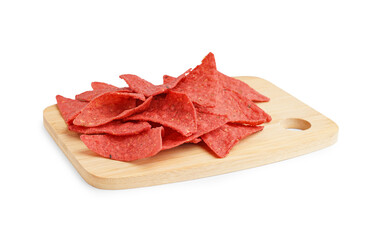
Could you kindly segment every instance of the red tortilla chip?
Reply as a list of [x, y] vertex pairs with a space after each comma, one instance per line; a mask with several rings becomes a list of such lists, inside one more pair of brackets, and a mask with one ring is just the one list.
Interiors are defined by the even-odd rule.
[[74, 120], [75, 118], [87, 104], [86, 102], [82, 102], [80, 101], [67, 98], [64, 97], [60, 95], [58, 95], [56, 96], [57, 104], [58, 108], [62, 116], [66, 123], [68, 123], [68, 124]]
[[231, 90], [252, 101], [259, 102], [266, 102], [270, 100], [269, 98], [259, 93], [247, 84], [237, 79], [227, 76], [224, 74], [217, 71], [217, 74], [219, 78], [221, 84], [223, 88]]
[[92, 82], [91, 85], [92, 89], [94, 90], [109, 89], [118, 89], [118, 87], [102, 82]]
[[248, 125], [252, 125], [252, 126], [261, 124], [266, 122], [270, 122], [272, 120], [271, 116], [255, 104], [255, 103], [248, 99], [236, 93], [234, 93], [234, 95], [241, 108], [242, 112], [246, 115], [249, 120], [250, 121], [243, 121], [245, 122], [237, 121], [235, 122], [240, 123], [247, 123]]
[[230, 151], [236, 143], [237, 143], [242, 139], [252, 134], [262, 130], [264, 126], [249, 126], [236, 124], [232, 124], [228, 123], [219, 128], [208, 133], [200, 137], [206, 144], [218, 157], [222, 158], [226, 156]]
[[233, 78], [230, 77], [218, 71], [217, 72], [215, 58], [213, 54], [209, 53], [203, 60], [201, 65], [197, 67], [197, 70], [206, 74], [213, 74], [218, 76], [221, 84], [225, 89], [228, 89], [233, 91], [243, 96], [249, 100], [257, 102], [266, 102], [270, 100], [269, 98], [259, 93], [247, 84], [237, 79]]
[[123, 161], [133, 161], [139, 159], [150, 157], [156, 154], [161, 150], [162, 144], [162, 140], [161, 135], [162, 127], [154, 128], [136, 135], [124, 136], [102, 135], [81, 135], [81, 139], [88, 148], [98, 154], [104, 157], [109, 158], [116, 160]]
[[171, 82], [175, 80], [177, 78], [168, 75], [164, 75], [163, 78], [163, 83], [166, 84]]
[[192, 71], [191, 73], [178, 83], [178, 85], [172, 91], [184, 93], [189, 96], [193, 103], [197, 104], [204, 107], [214, 107], [216, 104], [216, 100], [219, 89], [219, 83], [217, 75], [212, 75], [200, 74], [196, 72]]
[[[214, 55], [210, 52], [203, 60], [201, 64], [196, 67], [190, 74], [189, 78], [196, 78], [196, 76], [207, 75], [216, 75], [218, 78], [220, 83], [223, 88], [231, 90], [241, 95], [249, 100], [257, 102], [266, 102], [270, 100], [269, 98], [261, 94], [252, 88], [247, 84], [237, 79], [228, 76], [216, 70], [216, 65]], [[163, 76], [164, 83], [167, 83], [173, 80], [173, 77], [166, 75]], [[189, 95], [191, 99], [195, 102], [195, 98], [187, 92], [184, 92]], [[203, 105], [196, 102], [198, 104], [206, 107], [210, 106]], [[174, 91], [178, 91], [175, 88]]]
[[93, 99], [99, 96], [104, 93], [111, 92], [114, 90], [112, 89], [98, 89], [100, 90], [86, 91], [84, 92], [76, 95], [75, 98], [76, 100], [89, 102]]
[[209, 132], [222, 126], [227, 122], [227, 118], [224, 116], [216, 115], [214, 114], [197, 112], [197, 129], [196, 133], [195, 133], [190, 136], [186, 137], [175, 131], [167, 129], [164, 137], [163, 138], [163, 150], [172, 148], [180, 145], [186, 142], [194, 142], [199, 137]]
[[240, 96], [234, 92], [226, 89], [221, 89], [217, 97], [217, 102], [215, 108], [199, 108], [199, 111], [211, 113], [221, 115], [225, 115], [229, 118], [229, 122], [238, 123], [243, 123], [251, 125], [258, 125], [270, 121], [271, 117], [254, 103], [251, 101]]
[[93, 100], [95, 98], [105, 93], [112, 92], [131, 92], [131, 90], [127, 88], [107, 88], [105, 89], [100, 89], [91, 91], [87, 91], [82, 93], [75, 96], [76, 100], [89, 102]]
[[187, 70], [187, 71], [174, 80], [162, 85], [154, 85], [151, 83], [135, 75], [129, 74], [125, 74], [120, 76], [120, 78], [124, 79], [131, 89], [135, 92], [143, 94], [147, 97], [152, 96], [153, 96], [166, 92], [170, 89], [174, 88], [178, 83], [180, 81], [188, 74], [190, 70]]
[[200, 65], [195, 68], [195, 70], [199, 71], [201, 74], [202, 72], [206, 74], [211, 75], [215, 74], [217, 67], [216, 69], [216, 64], [214, 54], [210, 52], [209, 54], [205, 56]]
[[173, 129], [185, 136], [189, 136], [196, 132], [197, 128], [196, 121], [196, 111], [191, 101], [188, 96], [182, 93], [178, 93], [171, 91], [165, 95], [159, 95], [154, 97], [152, 102], [147, 110], [132, 116], [128, 117], [127, 120], [149, 121], [158, 123], [162, 125]]
[[153, 85], [153, 84], [135, 75], [131, 74], [123, 74], [125, 75], [120, 75], [120, 78], [125, 80], [128, 85], [129, 85], [130, 89], [131, 89], [135, 92], [141, 93], [147, 97], [152, 95], [153, 93], [158, 91], [161, 90], [160, 92], [165, 89], [160, 86]]
[[83, 134], [102, 134], [106, 133], [107, 134], [119, 136], [132, 135], [140, 133], [147, 130], [151, 129], [151, 125], [149, 123], [145, 122], [125, 122], [125, 123], [121, 121], [112, 121], [112, 122], [96, 127], [87, 127], [77, 126], [72, 124], [68, 126], [68, 130]]
[[140, 94], [133, 93], [117, 92], [109, 92], [101, 95], [97, 97], [87, 104], [87, 105], [81, 112], [74, 120], [74, 125], [82, 126], [87, 127], [94, 127], [98, 126], [103, 125], [114, 120], [121, 119], [131, 115], [139, 111], [146, 109], [149, 105], [151, 100], [150, 98], [138, 107], [136, 105], [136, 99], [144, 100], [144, 96]]
[[213, 53], [209, 53], [203, 60], [201, 64], [196, 67], [184, 78], [173, 88], [173, 91], [180, 92], [184, 93], [189, 96], [194, 103], [200, 106], [207, 107], [214, 107], [216, 103], [216, 98], [220, 87], [219, 84], [219, 79], [216, 73], [216, 66]]

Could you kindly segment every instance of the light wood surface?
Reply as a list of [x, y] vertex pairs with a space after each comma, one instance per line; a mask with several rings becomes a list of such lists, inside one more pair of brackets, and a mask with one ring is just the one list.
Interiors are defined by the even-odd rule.
[[[131, 162], [123, 162], [102, 158], [87, 148], [80, 139], [78, 134], [69, 131], [55, 104], [48, 107], [43, 112], [45, 127], [58, 145], [63, 151], [82, 177], [92, 186], [103, 189], [122, 189], [149, 186], [206, 177], [259, 166], [291, 158], [324, 148], [336, 142], [338, 133], [338, 128], [336, 124], [326, 117], [264, 79], [253, 77], [236, 77], [272, 99], [270, 102], [257, 104], [272, 116], [272, 122], [265, 124], [264, 130], [241, 141], [235, 146], [226, 158], [216, 158], [200, 145], [185, 144], [176, 148], [164, 151], [152, 157]], [[303, 129], [298, 131], [292, 130], [288, 128]]]

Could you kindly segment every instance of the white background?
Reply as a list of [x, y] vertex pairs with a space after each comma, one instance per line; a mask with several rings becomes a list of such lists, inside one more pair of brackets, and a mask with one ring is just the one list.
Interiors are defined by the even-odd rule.
[[[153, 1], [31, 1], [1, 1], [0, 8], [1, 150], [0, 239], [6, 239], [374, 239], [374, 165], [373, 142], [374, 20], [372, 1], [291, 1], [160, 1]], [[42, 112], [44, 108], [55, 103], [55, 94], [71, 97], [90, 88], [90, 81], [104, 81], [121, 87], [125, 84], [117, 77], [124, 73], [136, 74], [155, 83], [161, 83], [162, 74], [177, 75], [198, 64], [210, 50], [215, 54], [219, 70], [231, 76], [250, 75], [265, 78], [337, 122], [340, 128], [338, 143], [320, 151], [271, 165], [203, 179], [138, 189], [111, 191], [93, 188], [82, 179], [42, 125]]]

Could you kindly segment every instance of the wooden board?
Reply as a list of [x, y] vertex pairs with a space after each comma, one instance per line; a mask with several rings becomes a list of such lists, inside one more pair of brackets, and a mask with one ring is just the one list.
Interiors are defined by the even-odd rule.
[[[149, 186], [193, 179], [221, 174], [254, 167], [287, 159], [315, 151], [333, 144], [337, 140], [338, 128], [336, 124], [326, 117], [264, 79], [253, 77], [236, 77], [272, 99], [270, 102], [257, 104], [272, 116], [272, 122], [265, 124], [264, 130], [241, 141], [235, 146], [226, 158], [216, 158], [200, 145], [185, 144], [176, 148], [160, 152], [156, 156], [131, 162], [122, 162], [103, 158], [88, 149], [79, 138], [78, 134], [69, 131], [55, 104], [44, 109], [44, 126], [86, 182], [97, 188], [106, 189], [122, 189]], [[303, 129], [297, 132], [288, 128]]]

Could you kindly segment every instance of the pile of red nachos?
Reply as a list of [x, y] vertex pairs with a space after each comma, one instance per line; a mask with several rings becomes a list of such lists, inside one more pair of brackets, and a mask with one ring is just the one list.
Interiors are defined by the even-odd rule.
[[100, 82], [91, 82], [92, 90], [76, 95], [75, 100], [56, 95], [58, 108], [67, 125], [69, 130], [79, 133], [81, 139], [88, 148], [100, 155], [107, 158], [123, 161], [132, 161], [152, 156], [163, 150], [173, 148], [185, 143], [204, 144], [218, 157], [225, 157], [238, 141], [263, 129], [260, 124], [271, 121], [271, 117], [253, 102], [269, 102], [269, 98], [259, 93], [242, 81], [226, 76], [217, 70], [214, 55], [210, 52], [196, 68], [190, 69], [178, 77], [164, 76], [162, 85], [155, 85], [135, 75], [127, 74], [119, 76], [127, 83], [128, 87], [118, 87]]

